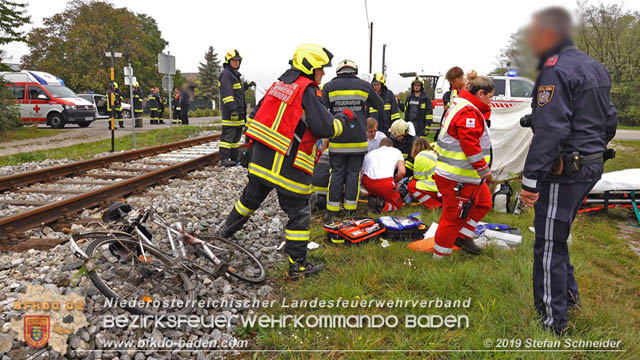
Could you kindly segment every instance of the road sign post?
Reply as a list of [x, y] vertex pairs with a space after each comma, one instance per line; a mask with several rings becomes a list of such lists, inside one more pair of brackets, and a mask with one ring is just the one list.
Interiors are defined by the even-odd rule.
[[128, 63], [128, 66], [124, 68], [125, 81], [125, 85], [129, 85], [130, 91], [130, 116], [132, 120], [131, 124], [132, 132], [132, 145], [134, 149], [136, 147], [135, 128], [136, 123], [134, 103], [133, 86], [136, 80], [133, 74], [133, 69], [130, 63]]
[[115, 63], [115, 58], [119, 58], [122, 57], [122, 53], [110, 51], [105, 52], [105, 56], [111, 59], [110, 76], [110, 83], [109, 88], [111, 89], [109, 98], [107, 101], [109, 102], [111, 111], [110, 114], [111, 143], [111, 152], [115, 152], [115, 100], [115, 88], [113, 87], [115, 74], [114, 75]]
[[158, 53], [158, 69], [161, 74], [164, 74], [162, 81], [162, 86], [167, 92], [167, 99], [169, 107], [169, 119], [170, 129], [172, 129], [173, 120], [172, 113], [171, 100], [171, 91], [173, 87], [173, 80], [171, 75], [173, 75], [176, 73], [175, 62], [175, 56], [168, 54]]

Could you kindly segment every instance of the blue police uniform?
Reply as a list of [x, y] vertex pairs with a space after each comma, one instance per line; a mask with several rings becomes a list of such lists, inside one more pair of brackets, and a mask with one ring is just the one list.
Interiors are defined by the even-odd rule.
[[579, 304], [579, 293], [568, 251], [567, 242], [573, 220], [582, 201], [603, 174], [603, 154], [606, 150], [608, 142], [614, 137], [617, 124], [616, 111], [610, 97], [610, 75], [603, 65], [577, 49], [571, 40], [565, 40], [541, 58], [539, 75], [535, 85], [531, 125], [534, 135], [525, 164], [522, 183], [525, 190], [539, 193], [539, 199], [535, 206], [535, 231], [533, 278], [534, 304], [545, 328], [562, 335], [566, 327], [568, 309]]

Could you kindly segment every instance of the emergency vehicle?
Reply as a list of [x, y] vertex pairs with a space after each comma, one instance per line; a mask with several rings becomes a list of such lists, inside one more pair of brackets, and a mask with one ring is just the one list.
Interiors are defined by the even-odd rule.
[[[504, 76], [489, 76], [494, 80], [495, 88], [495, 92], [490, 106], [494, 109], [507, 109], [525, 103], [530, 103], [534, 86], [534, 82], [526, 78], [517, 76], [517, 72], [512, 70], [507, 72]], [[444, 108], [443, 95], [450, 89], [450, 84], [443, 75], [418, 75], [425, 83], [425, 90], [432, 100], [434, 122], [439, 122], [444, 112]], [[417, 73], [401, 73], [400, 75], [406, 78], [415, 78]]]
[[82, 127], [88, 127], [96, 118], [96, 107], [91, 103], [77, 96], [73, 91], [66, 87], [61, 79], [48, 73], [36, 71], [20, 71], [18, 72], [0, 72], [0, 76], [5, 82], [10, 94], [18, 105], [20, 114], [24, 122], [33, 123], [45, 123], [53, 128], [64, 128], [67, 123], [72, 123]]

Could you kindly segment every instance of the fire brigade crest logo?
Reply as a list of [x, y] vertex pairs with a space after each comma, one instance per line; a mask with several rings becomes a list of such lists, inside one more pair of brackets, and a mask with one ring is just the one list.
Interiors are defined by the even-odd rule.
[[50, 317], [47, 315], [26, 315], [24, 318], [24, 341], [30, 346], [34, 348], [40, 348], [44, 346], [48, 343], [50, 335]]
[[551, 85], [547, 85], [549, 86], [538, 86], [537, 101], [538, 105], [542, 107], [549, 103], [552, 98], [554, 94], [554, 90], [555, 86]]

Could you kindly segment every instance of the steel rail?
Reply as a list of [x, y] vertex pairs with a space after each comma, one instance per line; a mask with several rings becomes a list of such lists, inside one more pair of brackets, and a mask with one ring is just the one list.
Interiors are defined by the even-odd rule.
[[220, 134], [207, 136], [184, 140], [167, 144], [159, 145], [105, 156], [58, 166], [51, 167], [2, 177], [0, 177], [0, 192], [14, 188], [52, 179], [71, 175], [81, 173], [88, 170], [102, 167], [108, 164], [116, 162], [128, 161], [151, 156], [201, 144], [220, 139]]
[[185, 175], [191, 171], [215, 163], [218, 159], [218, 152], [216, 152], [173, 165], [107, 186], [57, 202], [49, 204], [9, 217], [0, 219], [0, 245], [12, 245], [21, 241], [19, 234], [27, 230], [41, 226], [69, 216], [82, 210], [101, 205], [106, 205], [111, 201], [133, 193], [141, 192], [153, 185], [164, 182], [171, 178]]

